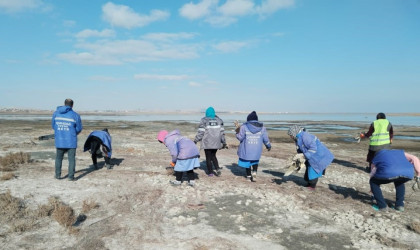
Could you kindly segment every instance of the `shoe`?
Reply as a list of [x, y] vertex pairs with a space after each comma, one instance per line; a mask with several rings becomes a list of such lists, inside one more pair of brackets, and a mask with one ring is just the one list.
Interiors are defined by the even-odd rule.
[[112, 169], [112, 165], [108, 164], [105, 164], [105, 167], [108, 169]]
[[97, 164], [94, 164], [93, 167], [94, 170], [98, 170], [98, 168]]
[[210, 177], [213, 177], [214, 175], [215, 174], [211, 173], [207, 175]]
[[374, 204], [373, 206], [372, 204], [372, 208], [376, 211], [381, 212], [387, 212], [388, 211], [388, 207], [383, 208], [379, 208], [378, 205]]
[[255, 182], [256, 182], [257, 174], [256, 170], [255, 172], [254, 170], [252, 173], [252, 181]]
[[60, 176], [55, 176], [54, 178], [58, 180], [62, 179], [61, 178]]
[[221, 176], [221, 171], [219, 170], [216, 171], [217, 176]]
[[75, 181], [75, 178], [68, 178], [68, 181]]
[[219, 177], [221, 174], [221, 172], [220, 171], [216, 171], [214, 172], [213, 170], [212, 174], [215, 176]]
[[400, 212], [404, 212], [404, 207], [402, 206], [398, 206], [394, 208], [396, 210]]
[[305, 188], [309, 191], [314, 191], [317, 189], [314, 187], [309, 186]]
[[195, 185], [195, 181], [194, 180], [190, 180], [189, 182], [188, 180], [188, 185], [192, 187], [196, 186]]
[[170, 181], [170, 184], [174, 186], [179, 186], [183, 183], [181, 181], [173, 180], [174, 181]]

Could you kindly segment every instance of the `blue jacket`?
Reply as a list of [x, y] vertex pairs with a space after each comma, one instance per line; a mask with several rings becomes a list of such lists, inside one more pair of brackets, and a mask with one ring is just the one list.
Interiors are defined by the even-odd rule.
[[240, 144], [237, 153], [240, 159], [248, 161], [252, 161], [259, 160], [261, 156], [262, 152], [262, 145], [264, 144], [267, 148], [271, 148], [271, 146], [266, 129], [261, 122], [255, 121], [248, 121], [241, 126], [238, 134], [236, 134], [236, 138], [240, 141]]
[[77, 148], [77, 136], [83, 129], [81, 120], [79, 114], [73, 111], [71, 107], [67, 106], [58, 106], [52, 117], [52, 127], [55, 132], [55, 144], [56, 148]]
[[180, 134], [179, 130], [174, 130], [167, 135], [164, 140], [164, 144], [169, 150], [172, 157], [172, 162], [176, 163], [175, 162], [179, 159], [179, 160], [183, 160], [195, 158], [199, 158], [200, 155], [197, 147], [192, 140], [189, 139], [184, 137]]
[[329, 165], [330, 165], [334, 158], [334, 156], [328, 149], [325, 145], [321, 143], [317, 137], [307, 132], [303, 131], [296, 136], [297, 139], [296, 144], [299, 150], [303, 153], [309, 164], [315, 171], [317, 173], [322, 172]]
[[97, 131], [93, 131], [88, 137], [84, 145], [84, 152], [90, 150], [91, 147], [90, 140], [91, 139], [93, 135], [94, 136], [98, 138], [102, 141], [102, 143], [107, 149], [108, 153], [108, 157], [111, 157], [112, 155], [112, 141], [111, 137], [107, 132], [99, 130], [95, 130]]
[[401, 177], [412, 179], [414, 176], [414, 167], [406, 158], [403, 150], [392, 150], [384, 149], [377, 152], [374, 157], [372, 161], [376, 168], [376, 173], [372, 176], [378, 179], [383, 179], [388, 180], [395, 179]]

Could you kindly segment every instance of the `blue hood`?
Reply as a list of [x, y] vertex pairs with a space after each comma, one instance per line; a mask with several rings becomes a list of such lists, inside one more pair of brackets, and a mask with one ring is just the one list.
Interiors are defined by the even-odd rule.
[[253, 120], [254, 121], [249, 121], [245, 123], [245, 124], [250, 131], [250, 132], [254, 134], [259, 132], [261, 131], [263, 127], [263, 123]]
[[60, 114], [64, 114], [72, 110], [73, 109], [69, 106], [59, 106], [58, 105], [57, 110]]
[[215, 111], [213, 107], [209, 107], [206, 111], [206, 117], [215, 118]]

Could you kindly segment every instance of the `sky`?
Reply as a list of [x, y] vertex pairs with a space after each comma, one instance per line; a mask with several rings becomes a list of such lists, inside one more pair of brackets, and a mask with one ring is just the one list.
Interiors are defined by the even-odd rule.
[[64, 104], [66, 98], [73, 98], [75, 111], [114, 110], [170, 111], [201, 111], [212, 105], [216, 111], [299, 112], [420, 112], [420, 0], [186, 0], [115, 0], [111, 1], [93, 0], [0, 0], [0, 108], [22, 108], [52, 110]]

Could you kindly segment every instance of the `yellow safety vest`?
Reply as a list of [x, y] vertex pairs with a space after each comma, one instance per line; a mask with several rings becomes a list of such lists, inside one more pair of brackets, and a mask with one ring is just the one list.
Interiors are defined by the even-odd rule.
[[373, 122], [374, 131], [371, 137], [370, 138], [370, 145], [373, 146], [378, 146], [388, 144], [390, 144], [390, 138], [388, 129], [389, 121], [385, 119], [378, 119]]

